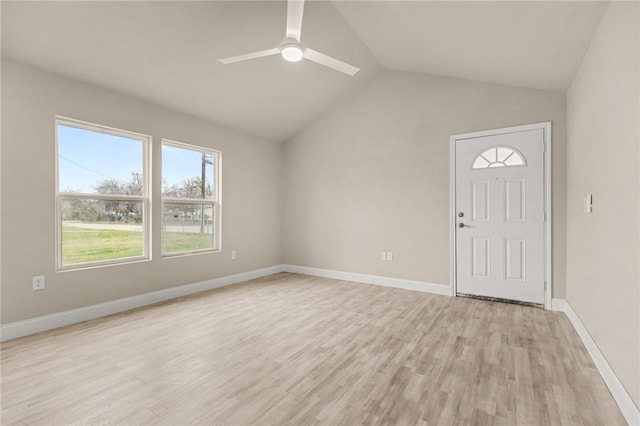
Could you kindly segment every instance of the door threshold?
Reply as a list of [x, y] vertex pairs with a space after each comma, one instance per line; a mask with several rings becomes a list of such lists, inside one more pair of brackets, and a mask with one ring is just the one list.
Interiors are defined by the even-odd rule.
[[512, 304], [533, 307], [540, 308], [544, 308], [544, 304], [540, 304], [509, 299], [499, 298], [486, 296], [476, 295], [461, 293], [457, 293], [456, 295], [461, 297], [465, 297], [475, 299], [488, 301], [495, 302]]

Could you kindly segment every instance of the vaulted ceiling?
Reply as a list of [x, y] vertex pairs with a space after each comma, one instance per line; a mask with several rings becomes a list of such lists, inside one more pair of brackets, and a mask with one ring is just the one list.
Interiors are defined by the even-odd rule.
[[308, 1], [305, 6], [302, 34], [302, 44], [359, 67], [362, 71], [351, 77], [308, 61], [289, 63], [277, 55], [224, 66], [216, 59], [275, 47], [283, 40], [286, 21], [286, 1], [245, 1], [71, 2], [5, 2], [1, 3], [2, 25], [2, 57], [46, 69], [201, 117], [273, 141], [285, 141], [343, 98], [356, 91], [383, 69], [446, 75], [496, 83], [565, 92], [609, 3], [593, 1], [549, 2], [363, 1], [346, 2]]

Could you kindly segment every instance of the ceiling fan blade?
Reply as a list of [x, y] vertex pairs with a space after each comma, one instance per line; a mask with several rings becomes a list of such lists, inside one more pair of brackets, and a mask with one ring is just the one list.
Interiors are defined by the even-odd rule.
[[305, 47], [304, 54], [304, 58], [352, 76], [356, 74], [360, 69], [356, 67], [321, 53], [311, 49]]
[[286, 38], [290, 39], [294, 39], [298, 42], [300, 42], [304, 5], [304, 0], [288, 0], [287, 9], [287, 17]]
[[281, 52], [280, 48], [274, 48], [251, 53], [230, 57], [219, 59], [220, 62], [224, 64], [228, 64], [248, 60], [278, 54]]

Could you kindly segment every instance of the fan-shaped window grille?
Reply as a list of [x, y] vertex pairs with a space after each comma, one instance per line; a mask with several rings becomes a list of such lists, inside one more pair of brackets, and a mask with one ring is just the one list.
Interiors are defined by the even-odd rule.
[[502, 167], [521, 166], [526, 165], [524, 158], [519, 152], [512, 148], [508, 147], [492, 147], [479, 155], [472, 164], [472, 169], [481, 169], [497, 167]]

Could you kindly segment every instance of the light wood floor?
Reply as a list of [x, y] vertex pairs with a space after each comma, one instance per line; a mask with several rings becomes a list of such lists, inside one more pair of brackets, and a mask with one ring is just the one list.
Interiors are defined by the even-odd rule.
[[441, 296], [284, 273], [146, 308], [10, 341], [2, 344], [2, 424], [139, 424], [330, 425], [385, 424], [408, 425], [623, 425], [625, 421], [566, 316], [536, 308]]

